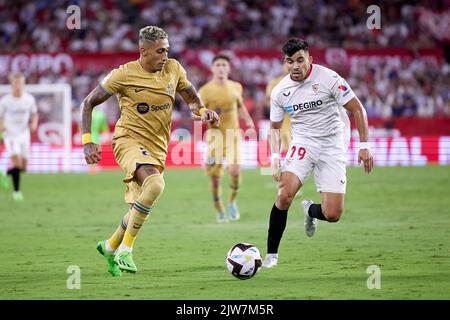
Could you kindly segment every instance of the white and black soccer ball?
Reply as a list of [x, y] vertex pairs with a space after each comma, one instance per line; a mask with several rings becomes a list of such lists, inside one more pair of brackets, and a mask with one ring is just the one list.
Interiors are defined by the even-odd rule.
[[239, 279], [244, 280], [252, 278], [260, 269], [262, 265], [262, 261], [260, 253], [257, 247], [251, 244], [247, 243], [239, 243], [235, 245], [228, 251], [226, 259], [226, 265], [229, 272], [234, 276]]

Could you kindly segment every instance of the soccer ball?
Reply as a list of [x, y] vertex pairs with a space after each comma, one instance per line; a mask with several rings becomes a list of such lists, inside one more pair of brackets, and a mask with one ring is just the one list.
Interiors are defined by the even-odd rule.
[[239, 279], [244, 280], [252, 278], [260, 269], [262, 265], [262, 261], [260, 253], [257, 247], [251, 244], [247, 243], [238, 243], [231, 248], [228, 252], [226, 258], [226, 265], [229, 272], [234, 276]]

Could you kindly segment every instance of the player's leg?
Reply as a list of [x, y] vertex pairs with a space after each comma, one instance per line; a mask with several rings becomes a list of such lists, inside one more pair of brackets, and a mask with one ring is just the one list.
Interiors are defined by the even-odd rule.
[[115, 231], [108, 240], [107, 239], [105, 245], [108, 252], [113, 253], [117, 250], [122, 241], [129, 222], [129, 218], [131, 213], [131, 207], [130, 210], [124, 215]]
[[11, 177], [11, 182], [12, 180], [14, 190], [13, 197], [15, 197], [15, 194], [19, 194], [20, 186], [20, 169], [22, 164], [20, 157], [21, 152], [19, 140], [18, 142], [17, 139], [12, 139], [5, 136], [5, 146], [6, 150], [10, 157], [12, 164], [12, 168], [8, 169], [6, 174]]
[[121, 276], [121, 271], [114, 259], [116, 249], [117, 249], [122, 241], [129, 219], [131, 208], [124, 216], [116, 230], [109, 239], [98, 242], [97, 247], [97, 251], [104, 256], [107, 262], [108, 271], [111, 275], [115, 277], [117, 276]]
[[240, 218], [240, 213], [238, 209], [236, 199], [241, 180], [240, 168], [240, 164], [232, 164], [228, 167], [230, 178], [230, 192], [229, 196], [228, 215], [231, 221], [232, 220], [239, 220]]
[[[329, 155], [323, 153], [315, 168], [315, 182], [317, 187], [317, 191], [321, 193], [321, 204], [315, 204], [313, 201], [305, 199], [302, 203], [305, 216], [305, 231], [308, 237], [313, 236], [317, 229], [318, 220], [324, 220], [330, 222], [335, 222], [339, 220], [343, 210], [346, 187], [346, 162], [344, 150], [340, 153], [339, 152], [340, 149], [345, 150], [337, 145], [337, 151]], [[332, 147], [325, 149], [332, 151]], [[342, 144], [344, 140], [339, 140]]]
[[221, 178], [223, 175], [223, 164], [213, 164], [211, 165], [206, 165], [205, 171], [206, 175], [210, 177], [210, 186], [213, 198], [214, 206], [216, 210], [216, 221], [219, 223], [224, 223], [228, 222], [228, 218], [225, 212], [225, 208], [223, 204], [222, 197]]
[[23, 166], [23, 160], [21, 156], [17, 153], [11, 156], [11, 161], [13, 165], [12, 168], [7, 171], [7, 174], [10, 175], [13, 183], [13, 188], [14, 190], [13, 195], [13, 199], [16, 201], [20, 201], [24, 200], [22, 193], [20, 189], [20, 177]]
[[274, 266], [277, 264], [278, 256], [278, 250], [281, 239], [287, 223], [287, 214], [295, 195], [302, 186], [301, 182], [297, 175], [291, 172], [286, 171], [282, 173], [280, 180], [278, 195], [276, 203], [273, 205], [270, 216], [267, 243], [267, 254], [263, 262], [263, 266], [269, 268]]
[[[322, 201], [321, 208], [323, 217], [329, 222], [335, 222], [339, 221], [344, 209], [344, 204], [345, 194], [341, 193], [322, 192], [321, 195]], [[316, 209], [312, 209], [313, 211]]]
[[224, 173], [223, 165], [224, 145], [224, 138], [222, 134], [219, 130], [211, 129], [206, 130], [206, 140], [208, 145], [207, 152], [207, 156], [205, 170], [205, 174], [210, 177], [210, 186], [213, 198], [214, 206], [216, 210], [216, 221], [219, 223], [224, 223], [228, 222], [228, 219], [225, 208], [222, 201], [222, 196], [221, 179]]
[[161, 173], [154, 165], [146, 164], [142, 164], [136, 169], [134, 177], [137, 182], [141, 187], [141, 191], [131, 210], [127, 227], [124, 234], [123, 239], [117, 250], [115, 257], [115, 260], [121, 270], [134, 273], [137, 269], [132, 258], [132, 249], [136, 238], [141, 228], [149, 216], [153, 207], [164, 190], [164, 180]]

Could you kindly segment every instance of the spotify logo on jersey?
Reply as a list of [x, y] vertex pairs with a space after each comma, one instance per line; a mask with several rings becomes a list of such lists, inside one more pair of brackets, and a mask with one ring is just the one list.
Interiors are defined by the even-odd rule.
[[150, 108], [148, 104], [146, 103], [139, 103], [136, 108], [137, 108], [137, 110], [140, 114], [144, 114], [148, 112], [149, 112]]

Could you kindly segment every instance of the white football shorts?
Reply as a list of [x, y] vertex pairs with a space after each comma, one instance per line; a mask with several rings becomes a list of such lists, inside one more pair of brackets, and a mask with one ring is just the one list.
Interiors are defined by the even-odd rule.
[[22, 135], [15, 137], [9, 137], [5, 136], [4, 140], [5, 144], [5, 148], [8, 153], [10, 157], [15, 155], [19, 155], [23, 158], [28, 159], [29, 155], [30, 147], [30, 139], [29, 135], [23, 134]]
[[345, 193], [347, 181], [346, 178], [346, 154], [344, 134], [338, 134], [327, 137], [317, 138], [296, 138], [292, 141], [285, 158], [282, 171], [291, 172], [297, 176], [303, 186], [313, 170], [316, 187], [318, 192]]

